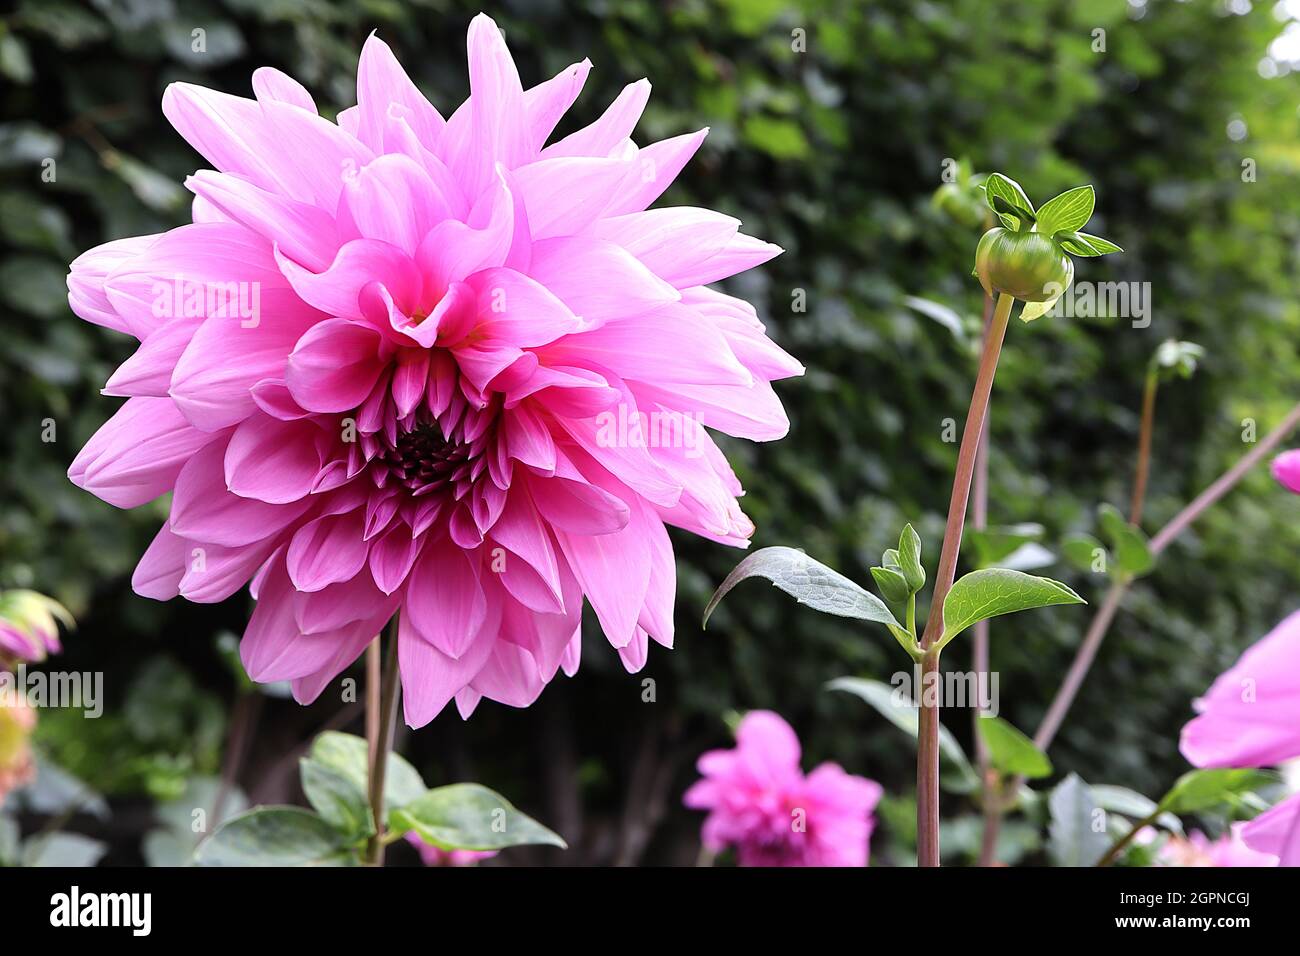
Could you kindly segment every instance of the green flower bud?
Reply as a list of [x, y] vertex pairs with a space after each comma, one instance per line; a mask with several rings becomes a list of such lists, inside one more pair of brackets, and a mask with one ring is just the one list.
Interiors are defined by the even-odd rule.
[[975, 272], [987, 294], [1004, 293], [1026, 302], [1045, 302], [1056, 298], [1072, 283], [1074, 272], [1072, 260], [1052, 237], [1036, 232], [1015, 232], [1002, 227], [995, 227], [984, 234], [977, 247]]

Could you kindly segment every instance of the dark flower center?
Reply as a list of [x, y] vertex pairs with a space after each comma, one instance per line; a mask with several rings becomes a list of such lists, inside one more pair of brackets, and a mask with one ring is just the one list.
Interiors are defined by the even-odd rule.
[[470, 465], [470, 446], [444, 437], [438, 424], [430, 421], [419, 421], [409, 430], [397, 436], [396, 444], [391, 444], [382, 432], [377, 436], [384, 447], [380, 457], [388, 465], [391, 476], [411, 490], [415, 497], [433, 492], [450, 482], [459, 482], [469, 477]]

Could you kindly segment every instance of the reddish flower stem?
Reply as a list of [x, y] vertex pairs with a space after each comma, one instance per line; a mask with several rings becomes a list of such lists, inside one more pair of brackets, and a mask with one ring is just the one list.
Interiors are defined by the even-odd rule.
[[1149, 471], [1156, 395], [1159, 380], [1158, 371], [1153, 367], [1148, 373], [1144, 388], [1141, 421], [1133, 495], [1130, 510], [1130, 523], [1135, 526], [1140, 526]]
[[1003, 293], [998, 299], [992, 320], [982, 348], [980, 363], [960, 446], [946, 525], [928, 618], [921, 644], [923, 650], [920, 700], [917, 774], [918, 866], [939, 866], [939, 694], [926, 690], [939, 674], [939, 652], [934, 646], [943, 633], [943, 603], [954, 579], [978, 449], [983, 431], [996, 370], [1014, 299]]
[[[1083, 682], [1122, 599], [1129, 586], [1128, 582], [1116, 582], [1111, 587], [1093, 619], [1065, 678], [1034, 737], [1034, 742], [1044, 751], [1050, 746]], [[1165, 525], [1150, 541], [1150, 551], [1157, 556], [1200, 515], [1232, 489], [1245, 474], [1274, 449], [1300, 422], [1300, 403], [1287, 414], [1283, 421]]]

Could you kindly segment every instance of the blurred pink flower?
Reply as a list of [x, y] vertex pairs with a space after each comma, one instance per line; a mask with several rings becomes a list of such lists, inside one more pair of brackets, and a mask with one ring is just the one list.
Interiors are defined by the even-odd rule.
[[1242, 654], [1237, 663], [1217, 678], [1205, 695], [1192, 704], [1199, 715], [1184, 727], [1181, 737], [1181, 753], [1197, 767], [1258, 767], [1272, 765], [1300, 755], [1300, 612], [1294, 612]]
[[1177, 867], [1273, 867], [1278, 865], [1278, 855], [1256, 851], [1243, 841], [1243, 831], [1248, 824], [1235, 822], [1228, 833], [1211, 842], [1201, 831], [1191, 831], [1187, 837], [1172, 836], [1159, 851], [1158, 860], [1159, 865]]
[[135, 570], [134, 590], [157, 600], [223, 601], [249, 581], [257, 603], [240, 648], [246, 669], [255, 681], [290, 680], [298, 701], [312, 701], [400, 609], [399, 656], [407, 723], [425, 725], [453, 698], [466, 717], [483, 696], [514, 706], [528, 706], [560, 669], [577, 670], [584, 596], [629, 671], [644, 666], [650, 641], [672, 646], [676, 566], [666, 524], [727, 544], [745, 547], [753, 528], [737, 503], [742, 488], [705, 427], [760, 441], [782, 437], [789, 424], [769, 382], [801, 373], [803, 367], [769, 340], [751, 305], [706, 286], [772, 258], [780, 249], [738, 232], [739, 221], [702, 208], [649, 209], [702, 143], [704, 130], [638, 148], [629, 137], [650, 94], [647, 81], [631, 83], [596, 122], [545, 146], [592, 67], [586, 60], [525, 91], [496, 24], [481, 14], [468, 28], [470, 97], [446, 120], [418, 91], [386, 45], [372, 34], [360, 54], [356, 105], [329, 123], [300, 84], [273, 68], [254, 72], [254, 101], [177, 82], [166, 89], [162, 110], [185, 139], [217, 168], [190, 176], [194, 222], [164, 234], [109, 242], [74, 261], [68, 281], [72, 308], [84, 319], [137, 337], [141, 346], [110, 378], [105, 393], [129, 398], [73, 461], [70, 479], [112, 504], [131, 508], [173, 491], [170, 517]]
[[874, 826], [872, 812], [883, 792], [876, 782], [848, 774], [834, 763], [823, 763], [805, 777], [800, 767], [800, 744], [791, 727], [778, 715], [769, 711], [752, 711], [745, 716], [736, 731], [737, 748], [707, 752], [699, 758], [698, 769], [704, 778], [688, 789], [683, 800], [688, 807], [710, 811], [702, 829], [702, 843], [712, 853], [734, 846], [741, 866], [866, 866], [870, 836]]
[[0, 592], [0, 666], [11, 666], [18, 663], [40, 662], [49, 654], [61, 652], [59, 624], [71, 629], [75, 623], [71, 615], [63, 605], [51, 598], [31, 590], [18, 589]]
[[[1206, 694], [1192, 704], [1199, 714], [1182, 730], [1180, 750], [1197, 767], [1263, 767], [1300, 757], [1300, 612], [1294, 612], [1243, 653], [1236, 664], [1217, 678]], [[1243, 826], [1241, 836], [1248, 848], [1277, 856], [1282, 866], [1300, 866], [1300, 796], [1296, 794]]]
[[1256, 851], [1272, 855], [1280, 861], [1280, 865], [1289, 867], [1300, 866], [1300, 793], [1293, 795], [1256, 817], [1242, 828], [1242, 838], [1249, 847]]
[[29, 784], [35, 777], [35, 765], [29, 745], [30, 738], [37, 721], [37, 711], [20, 698], [11, 700], [0, 695], [0, 805], [10, 791]]
[[425, 866], [439, 866], [462, 867], [475, 865], [479, 862], [496, 856], [498, 851], [481, 851], [457, 849], [453, 850], [445, 850], [425, 842], [414, 833], [408, 833], [406, 837], [409, 843], [417, 849]]
[[1294, 493], [1300, 493], [1300, 449], [1292, 449], [1281, 454], [1274, 458], [1271, 465], [1273, 475], [1277, 481], [1290, 491]]

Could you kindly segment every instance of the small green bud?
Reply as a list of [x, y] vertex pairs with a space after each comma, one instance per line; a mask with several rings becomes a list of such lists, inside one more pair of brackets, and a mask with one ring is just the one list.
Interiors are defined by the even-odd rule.
[[995, 227], [984, 234], [977, 247], [975, 272], [987, 294], [1004, 293], [1026, 302], [1045, 302], [1057, 298], [1072, 283], [1074, 272], [1072, 260], [1054, 240], [1038, 232], [1014, 232], [1003, 227]]

